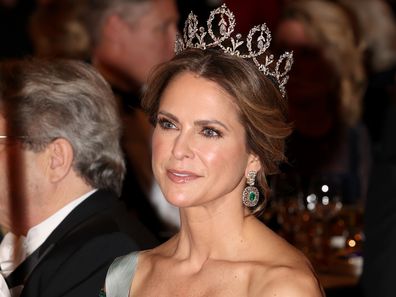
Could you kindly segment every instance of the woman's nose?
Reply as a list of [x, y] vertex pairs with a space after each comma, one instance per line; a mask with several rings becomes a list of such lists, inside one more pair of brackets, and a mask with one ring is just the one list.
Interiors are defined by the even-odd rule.
[[192, 141], [191, 136], [186, 133], [181, 133], [175, 138], [173, 146], [172, 153], [176, 159], [180, 160], [184, 158], [193, 158], [194, 154], [191, 145], [192, 145]]

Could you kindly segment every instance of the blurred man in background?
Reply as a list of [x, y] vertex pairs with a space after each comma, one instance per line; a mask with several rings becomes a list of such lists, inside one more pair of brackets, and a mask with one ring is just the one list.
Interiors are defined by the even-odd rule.
[[120, 193], [125, 170], [124, 160], [120, 144], [121, 126], [114, 98], [108, 83], [90, 65], [74, 61], [21, 60], [0, 63], [0, 165], [1, 169], [0, 182], [0, 225], [8, 231], [0, 245], [0, 270], [14, 296], [45, 297], [68, 296], [97, 296], [103, 283], [108, 266], [115, 257], [145, 246], [150, 234], [144, 234], [143, 227], [129, 216], [116, 198]]
[[[90, 42], [91, 62], [111, 85], [116, 95], [120, 109], [124, 128], [122, 145], [127, 159], [127, 173], [123, 187], [122, 197], [128, 205], [161, 241], [168, 238], [172, 233], [173, 227], [178, 225], [178, 211], [165, 202], [160, 192], [156, 192], [151, 169], [151, 127], [146, 117], [140, 108], [140, 95], [151, 70], [156, 66], [172, 58], [174, 54], [174, 45], [179, 17], [175, 0], [87, 0], [81, 14]], [[161, 216], [158, 210], [164, 210]]]

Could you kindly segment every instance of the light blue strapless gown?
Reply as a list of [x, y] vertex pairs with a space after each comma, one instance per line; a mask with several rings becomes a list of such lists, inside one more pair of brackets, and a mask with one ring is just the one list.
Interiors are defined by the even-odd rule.
[[105, 283], [105, 288], [106, 292], [101, 292], [100, 297], [104, 296], [109, 297], [127, 297], [131, 294], [130, 289], [135, 272], [138, 260], [138, 252], [135, 251], [129, 254], [116, 258], [110, 266], [107, 273]]

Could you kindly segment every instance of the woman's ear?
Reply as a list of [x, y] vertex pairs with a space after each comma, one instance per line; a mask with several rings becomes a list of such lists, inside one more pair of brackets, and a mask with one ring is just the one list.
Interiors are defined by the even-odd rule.
[[254, 154], [249, 154], [247, 168], [246, 166], [245, 176], [248, 176], [249, 171], [259, 172], [258, 171], [262, 168], [261, 162], [258, 156]]
[[49, 157], [49, 175], [50, 181], [55, 183], [63, 179], [71, 170], [74, 157], [73, 149], [69, 141], [63, 138], [59, 138], [51, 142], [47, 148]]

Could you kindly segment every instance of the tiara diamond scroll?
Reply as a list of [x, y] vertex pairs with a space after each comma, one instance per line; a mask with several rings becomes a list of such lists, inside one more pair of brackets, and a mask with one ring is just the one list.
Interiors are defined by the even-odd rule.
[[247, 184], [250, 186], [245, 187], [245, 188], [242, 195], [242, 201], [244, 205], [248, 207], [252, 207], [256, 206], [259, 200], [259, 193], [258, 189], [254, 186], [255, 182], [256, 174], [258, 174], [254, 171], [249, 171], [247, 180]]
[[[257, 25], [250, 29], [246, 40], [242, 40], [242, 34], [236, 34], [235, 38], [231, 36], [235, 29], [236, 22], [234, 14], [224, 4], [212, 11], [207, 21], [207, 32], [204, 27], [198, 27], [198, 17], [191, 12], [186, 20], [183, 32], [183, 36], [177, 36], [175, 47], [175, 53], [177, 54], [189, 48], [196, 48], [204, 50], [208, 48], [219, 48], [225, 53], [243, 58], [252, 60], [261, 72], [272, 80], [276, 81], [277, 86], [283, 97], [286, 95], [285, 86], [289, 78], [287, 74], [290, 70], [293, 62], [293, 54], [290, 52], [285, 52], [276, 61], [273, 54], [264, 55], [270, 45], [271, 39], [271, 34], [266, 24]], [[220, 18], [217, 24], [218, 34], [216, 35], [213, 30], [213, 23], [216, 18]], [[259, 62], [259, 58], [263, 59], [263, 63]]]

